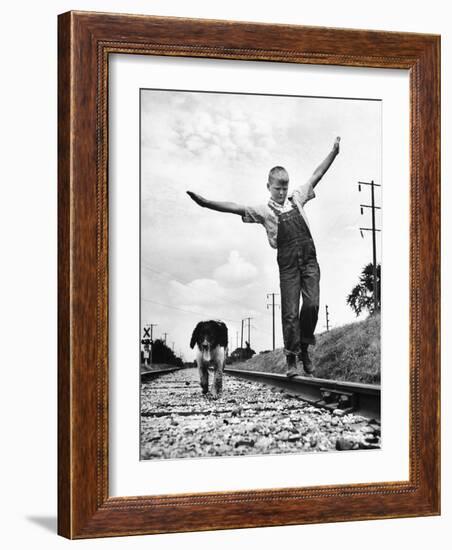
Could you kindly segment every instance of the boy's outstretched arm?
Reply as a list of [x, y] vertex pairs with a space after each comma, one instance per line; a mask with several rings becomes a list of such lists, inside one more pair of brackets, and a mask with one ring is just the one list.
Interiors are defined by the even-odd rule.
[[314, 188], [320, 180], [327, 171], [333, 162], [336, 157], [339, 153], [340, 137], [337, 137], [334, 143], [332, 151], [331, 151], [320, 165], [316, 169], [310, 178], [308, 184], [309, 182]]
[[187, 194], [191, 197], [191, 199], [199, 205], [216, 211], [236, 214], [241, 216], [245, 216], [245, 207], [236, 203], [232, 202], [224, 202], [208, 200], [193, 192], [187, 190]]

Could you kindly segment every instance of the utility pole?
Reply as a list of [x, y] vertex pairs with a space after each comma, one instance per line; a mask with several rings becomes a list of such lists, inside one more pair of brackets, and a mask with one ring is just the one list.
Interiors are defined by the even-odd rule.
[[164, 338], [164, 342], [166, 346], [167, 337], [168, 333], [166, 332], [164, 333], [163, 334]]
[[329, 330], [329, 318], [328, 305], [325, 306], [326, 310], [326, 328], [328, 332]]
[[[149, 337], [152, 342], [153, 339], [153, 328], [159, 325], [155, 324], [147, 323], [144, 328], [144, 338]], [[149, 332], [150, 330], [150, 334]]]
[[248, 342], [251, 349], [250, 331], [250, 322], [252, 318], [250, 317], [248, 317]]
[[279, 294], [274, 293], [270, 293], [266, 295], [268, 300], [270, 295], [272, 298], [272, 302], [271, 304], [267, 304], [267, 310], [270, 306], [272, 309], [272, 340], [273, 350], [275, 350], [275, 307], [281, 307], [277, 304], [275, 304], [275, 296]]
[[[243, 319], [242, 322], [243, 323], [243, 321], [248, 321], [248, 343], [251, 348], [250, 335], [250, 322], [252, 318], [250, 317], [247, 318]], [[242, 330], [242, 335], [243, 333], [243, 329]], [[242, 339], [243, 341], [243, 336]], [[243, 328], [243, 324], [242, 325]]]
[[361, 185], [371, 185], [371, 205], [360, 204], [362, 216], [364, 213], [363, 208], [371, 208], [372, 212], [372, 228], [364, 228], [360, 227], [361, 236], [364, 237], [362, 231], [372, 231], [373, 257], [373, 282], [374, 290], [373, 294], [374, 300], [374, 311], [378, 311], [380, 308], [380, 298], [378, 289], [377, 272], [376, 247], [376, 232], [380, 232], [382, 230], [375, 228], [375, 210], [381, 210], [381, 207], [375, 205], [374, 187], [382, 187], [378, 184], [375, 184], [373, 180], [370, 182], [358, 182], [359, 191], [361, 192]]
[[244, 321], [242, 318], [241, 323], [241, 337], [240, 354], [240, 359], [242, 359], [243, 353], [243, 331], [244, 327], [243, 322]]

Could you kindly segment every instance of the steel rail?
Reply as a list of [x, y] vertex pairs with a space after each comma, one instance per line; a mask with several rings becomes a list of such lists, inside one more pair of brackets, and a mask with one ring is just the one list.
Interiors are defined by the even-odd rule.
[[287, 391], [301, 396], [305, 400], [314, 405], [335, 410], [339, 409], [345, 413], [352, 412], [367, 418], [380, 419], [381, 409], [381, 391], [379, 385], [375, 385], [341, 381], [331, 380], [313, 377], [299, 376], [288, 378], [284, 374], [244, 370], [225, 367], [225, 373], [242, 378], [260, 382], [282, 388]]
[[150, 369], [146, 367], [142, 367], [140, 375], [142, 381], [152, 379], [164, 374], [167, 374], [175, 371], [182, 370], [182, 367], [173, 366], [167, 365], [169, 366], [160, 366], [155, 369]]

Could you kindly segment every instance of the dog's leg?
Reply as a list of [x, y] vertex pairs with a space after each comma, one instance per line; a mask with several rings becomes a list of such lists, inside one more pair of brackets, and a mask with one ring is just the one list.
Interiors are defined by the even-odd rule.
[[213, 397], [216, 398], [220, 397], [222, 392], [222, 384], [223, 370], [222, 365], [215, 367], [214, 379], [213, 386]]
[[208, 377], [209, 377], [208, 370], [208, 365], [204, 363], [203, 364], [202, 358], [198, 358], [197, 361], [198, 368], [200, 379], [200, 383], [202, 390], [203, 395], [208, 393], [209, 386], [209, 382]]
[[213, 392], [213, 397], [216, 398], [220, 397], [222, 392], [223, 386], [223, 372], [225, 360], [225, 356], [224, 349], [220, 348], [217, 352], [216, 356], [214, 359], [215, 365], [214, 369]]

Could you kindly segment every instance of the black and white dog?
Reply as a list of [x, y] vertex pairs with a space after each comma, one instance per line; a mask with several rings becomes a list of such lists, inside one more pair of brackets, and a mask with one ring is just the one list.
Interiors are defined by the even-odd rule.
[[208, 365], [211, 360], [214, 366], [214, 375], [212, 391], [212, 395], [215, 399], [220, 396], [222, 392], [222, 379], [228, 344], [228, 333], [227, 326], [221, 321], [210, 320], [199, 322], [195, 328], [192, 335], [190, 345], [192, 349], [197, 346], [195, 359], [198, 367], [200, 378], [200, 383], [203, 394], [207, 394], [209, 390], [209, 382]]

